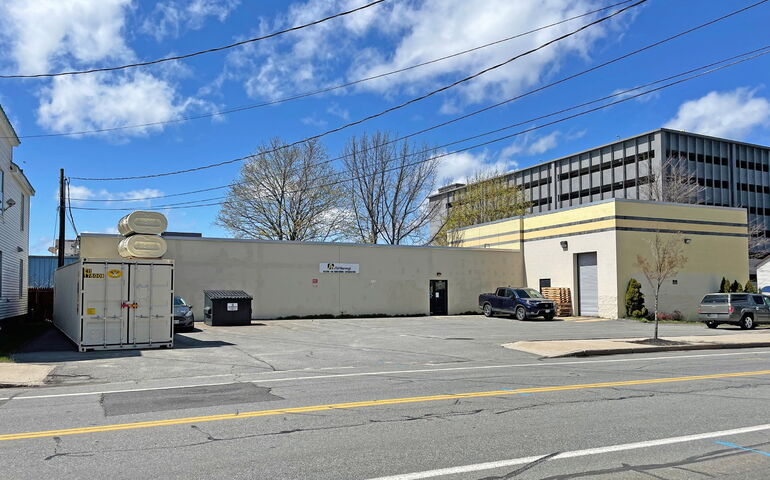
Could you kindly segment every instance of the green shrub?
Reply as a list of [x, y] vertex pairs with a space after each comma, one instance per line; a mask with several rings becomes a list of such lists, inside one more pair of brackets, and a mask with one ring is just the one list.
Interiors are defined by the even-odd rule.
[[641, 290], [641, 285], [637, 280], [632, 278], [628, 284], [625, 300], [626, 311], [626, 315], [630, 317], [636, 318], [647, 317], [648, 312], [644, 304], [644, 296]]
[[721, 281], [719, 293], [728, 293], [730, 292], [731, 286], [730, 282], [724, 276]]
[[743, 286], [736, 280], [731, 284], [730, 288], [730, 292], [733, 293], [739, 293], [744, 291]]
[[747, 293], [758, 293], [758, 290], [754, 284], [749, 280], [748, 280], [744, 287], [743, 291]]

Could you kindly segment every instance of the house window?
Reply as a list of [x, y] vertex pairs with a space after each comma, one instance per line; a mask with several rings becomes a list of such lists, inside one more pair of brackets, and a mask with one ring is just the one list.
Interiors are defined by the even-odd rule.
[[20, 259], [19, 264], [19, 298], [23, 298], [24, 282], [24, 263], [23, 259]]
[[21, 231], [24, 231], [25, 225], [25, 198], [24, 194], [21, 194], [20, 201], [20, 227]]

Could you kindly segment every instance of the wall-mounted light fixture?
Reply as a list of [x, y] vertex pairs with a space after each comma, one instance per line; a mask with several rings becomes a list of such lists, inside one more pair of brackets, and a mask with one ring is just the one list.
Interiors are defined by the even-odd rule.
[[4, 212], [14, 206], [17, 203], [11, 198], [10, 198], [6, 201], [7, 207], [3, 208], [2, 211], [3, 212]]
[[563, 240], [560, 243], [561, 248], [566, 251], [568, 248], [568, 242]]
[[692, 240], [691, 238], [684, 238], [684, 243], [689, 245], [690, 243], [691, 245]]

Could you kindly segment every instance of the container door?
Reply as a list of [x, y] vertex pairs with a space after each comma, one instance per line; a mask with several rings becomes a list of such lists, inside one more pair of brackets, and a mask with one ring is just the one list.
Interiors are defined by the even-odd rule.
[[129, 295], [131, 305], [129, 309], [128, 343], [137, 344], [167, 343], [171, 341], [172, 335], [172, 298], [173, 294], [172, 283], [173, 266], [161, 264], [132, 264], [131, 269], [131, 283]]
[[122, 307], [123, 301], [127, 295], [127, 286], [125, 280], [127, 269], [126, 265], [107, 263], [87, 263], [82, 266], [83, 298], [82, 312], [83, 320], [83, 332], [81, 342], [83, 346], [96, 346], [119, 345], [125, 341], [126, 314]]
[[596, 252], [578, 254], [577, 262], [578, 266], [579, 296], [580, 316], [598, 316], [598, 277], [597, 256]]

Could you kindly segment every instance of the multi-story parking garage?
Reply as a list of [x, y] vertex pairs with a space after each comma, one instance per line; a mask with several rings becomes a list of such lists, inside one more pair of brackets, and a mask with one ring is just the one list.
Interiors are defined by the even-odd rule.
[[[540, 213], [612, 198], [647, 199], [647, 187], [650, 172], [660, 171], [661, 165], [667, 158], [678, 158], [703, 188], [693, 200], [696, 204], [746, 208], [750, 225], [759, 225], [765, 236], [770, 228], [770, 147], [661, 128], [657, 130], [607, 144], [506, 174], [509, 183], [519, 186], [530, 205], [530, 213]], [[439, 212], [448, 210], [455, 199], [464, 190], [465, 184], [455, 184], [441, 188], [437, 194], [430, 197], [431, 204], [437, 206]], [[431, 230], [439, 228], [441, 215], [437, 215]], [[665, 177], [661, 186], [665, 189]]]

